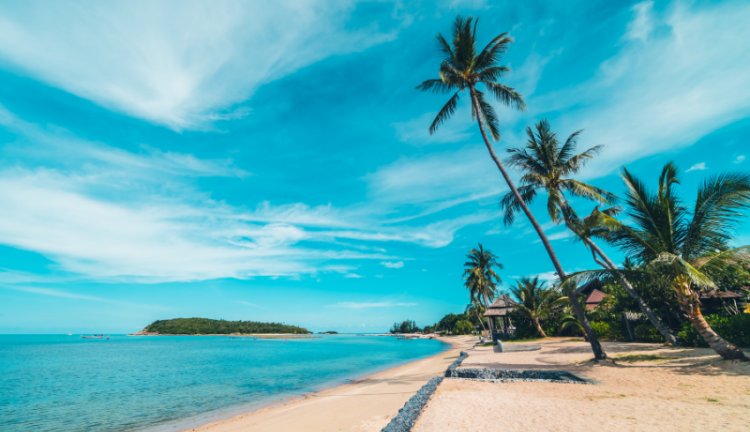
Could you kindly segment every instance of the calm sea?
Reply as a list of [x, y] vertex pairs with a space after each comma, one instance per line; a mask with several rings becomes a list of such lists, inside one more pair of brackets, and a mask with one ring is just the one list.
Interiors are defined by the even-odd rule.
[[327, 336], [315, 339], [275, 340], [230, 339], [226, 337], [143, 337], [111, 336], [109, 340], [85, 340], [81, 336], [39, 335], [0, 335], [0, 431], [122, 431], [152, 429], [173, 430], [208, 422], [283, 399], [318, 390], [400, 364], [430, 356], [448, 348], [447, 344], [434, 340], [399, 340], [389, 337]]

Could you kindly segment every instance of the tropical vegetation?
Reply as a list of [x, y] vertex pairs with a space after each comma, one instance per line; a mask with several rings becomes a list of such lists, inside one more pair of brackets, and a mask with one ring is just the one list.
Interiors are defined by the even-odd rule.
[[[511, 225], [521, 210], [536, 232], [551, 261], [559, 282], [548, 289], [536, 279], [522, 278], [510, 291], [519, 303], [506, 318], [514, 330], [514, 338], [583, 334], [598, 360], [607, 358], [598, 338], [709, 346], [726, 359], [747, 360], [739, 347], [748, 345], [747, 329], [750, 276], [750, 246], [733, 247], [738, 220], [750, 210], [750, 175], [739, 173], [726, 173], [706, 179], [698, 190], [694, 205], [690, 209], [676, 194], [678, 168], [670, 162], [663, 168], [657, 191], [651, 191], [625, 168], [621, 173], [627, 189], [622, 208], [616, 195], [575, 178], [582, 167], [602, 150], [602, 145], [577, 153], [578, 130], [561, 143], [545, 119], [527, 130], [527, 146], [508, 149], [509, 159], [503, 164], [495, 152], [493, 141], [500, 141], [499, 117], [488, 99], [522, 111], [527, 107], [521, 94], [499, 82], [510, 70], [499, 62], [513, 41], [506, 32], [495, 37], [480, 51], [477, 42], [477, 19], [456, 17], [449, 40], [438, 33], [437, 46], [441, 58], [437, 78], [426, 80], [416, 88], [422, 91], [451, 95], [428, 128], [431, 135], [456, 112], [462, 94], [468, 93], [472, 114], [490, 156], [510, 190], [501, 200], [506, 225]], [[492, 269], [501, 269], [496, 257], [481, 246], [470, 251], [464, 267], [464, 280], [471, 301], [462, 315], [448, 314], [437, 325], [425, 327], [425, 331], [465, 332], [471, 323], [474, 333], [493, 330], [493, 319], [485, 321], [481, 310], [487, 310], [502, 283]], [[587, 248], [601, 269], [567, 274], [529, 206], [540, 191], [547, 194], [547, 214], [554, 223], [565, 225]], [[626, 257], [624, 264], [617, 266], [596, 242], [600, 241], [620, 249]], [[587, 217], [580, 217], [571, 204], [572, 199], [591, 201], [598, 206]], [[587, 311], [585, 299], [594, 284], [607, 296], [592, 310]], [[742, 301], [729, 304], [719, 293], [723, 290], [742, 292]], [[520, 170], [522, 175], [518, 188], [511, 179], [505, 166]]]
[[249, 321], [233, 321], [217, 320], [202, 318], [175, 318], [177, 319], [157, 320], [145, 328], [146, 332], [162, 334], [163, 335], [198, 335], [221, 334], [308, 334], [311, 333], [305, 328], [277, 323], [268, 323]]

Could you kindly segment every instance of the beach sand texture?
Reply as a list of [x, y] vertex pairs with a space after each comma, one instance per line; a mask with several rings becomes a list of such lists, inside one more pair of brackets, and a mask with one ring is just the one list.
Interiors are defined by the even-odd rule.
[[589, 345], [584, 342], [565, 342], [570, 339], [553, 338], [552, 340], [532, 342], [543, 347], [539, 352], [493, 353], [491, 348], [476, 348], [468, 351], [469, 355], [461, 367], [476, 368], [568, 370], [601, 381], [603, 385], [562, 384], [533, 382], [497, 383], [445, 380], [434, 394], [416, 425], [415, 432], [462, 431], [591, 431], [614, 430], [643, 431], [750, 431], [750, 364], [723, 361], [710, 349], [670, 348], [655, 344], [617, 343], [602, 343], [610, 357], [638, 354], [656, 355], [673, 359], [631, 363], [619, 362], [600, 365], [585, 361], [592, 358]]
[[459, 356], [459, 352], [472, 347], [478, 339], [474, 337], [452, 337], [440, 339], [453, 345], [452, 349], [432, 357], [411, 363], [376, 374], [356, 382], [309, 395], [303, 399], [237, 416], [188, 430], [193, 431], [227, 432], [242, 431], [262, 432], [301, 431], [309, 432], [326, 431], [359, 431], [376, 432], [381, 430], [398, 412], [410, 397], [432, 378], [436, 376], [442, 376], [449, 365]]

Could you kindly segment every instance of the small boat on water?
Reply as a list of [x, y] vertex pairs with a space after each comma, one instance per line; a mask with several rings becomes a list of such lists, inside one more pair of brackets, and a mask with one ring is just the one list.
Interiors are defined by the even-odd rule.
[[[88, 336], [82, 335], [82, 338], [87, 339], [103, 339], [104, 337], [104, 335], [96, 335]], [[109, 339], [109, 337], [106, 338]]]

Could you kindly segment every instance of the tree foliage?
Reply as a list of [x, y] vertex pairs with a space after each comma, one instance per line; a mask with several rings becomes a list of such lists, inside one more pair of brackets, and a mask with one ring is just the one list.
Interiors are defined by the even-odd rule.
[[154, 332], [167, 335], [188, 335], [211, 334], [231, 334], [235, 333], [244, 334], [309, 334], [310, 332], [305, 328], [277, 323], [268, 323], [249, 321], [235, 321], [215, 320], [203, 318], [175, 318], [177, 319], [158, 320], [146, 327], [146, 332]]

